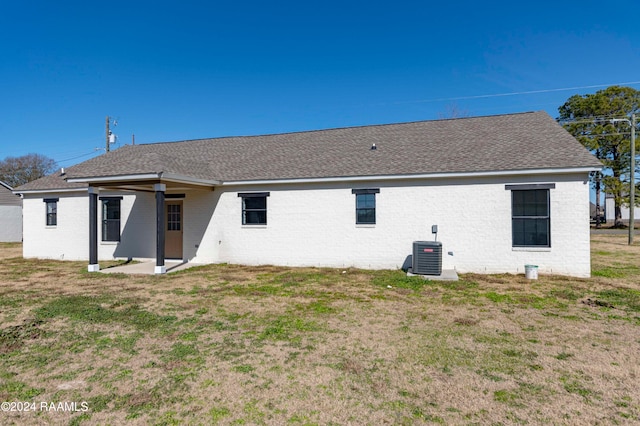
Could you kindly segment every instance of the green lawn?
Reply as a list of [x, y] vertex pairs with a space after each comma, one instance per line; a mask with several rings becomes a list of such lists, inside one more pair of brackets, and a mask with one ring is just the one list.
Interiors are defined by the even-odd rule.
[[200, 267], [165, 276], [141, 276], [89, 274], [83, 262], [24, 260], [16, 256], [16, 245], [0, 245], [0, 401], [36, 403], [35, 411], [0, 411], [0, 424], [237, 424], [323, 424], [627, 424], [640, 422], [640, 391], [636, 383], [640, 370], [640, 246], [626, 246], [626, 236], [597, 235], [592, 240], [592, 279], [542, 275], [534, 282], [521, 275], [462, 275], [459, 282], [433, 282], [405, 276], [402, 272], [218, 265]]

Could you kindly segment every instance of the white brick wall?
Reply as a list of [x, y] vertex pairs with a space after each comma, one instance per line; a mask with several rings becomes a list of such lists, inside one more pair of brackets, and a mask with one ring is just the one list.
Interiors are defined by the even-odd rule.
[[183, 252], [185, 259], [189, 259], [197, 263], [215, 263], [220, 262], [218, 252], [219, 249], [217, 228], [219, 228], [217, 217], [214, 217], [214, 213], [218, 208], [218, 201], [220, 196], [220, 192], [217, 188], [216, 191], [191, 191], [187, 193], [183, 203], [184, 215]]
[[[443, 244], [443, 268], [465, 272], [498, 273], [502, 272], [523, 273], [525, 264], [537, 264], [541, 273], [555, 273], [585, 276], [590, 275], [588, 188], [583, 176], [565, 176], [557, 179], [555, 190], [551, 188], [551, 249], [513, 249], [511, 243], [511, 192], [505, 189], [505, 184], [548, 182], [522, 178], [508, 180], [484, 179], [471, 184], [463, 180], [408, 182], [391, 185], [387, 182], [333, 185], [329, 188], [309, 185], [303, 186], [239, 187], [222, 192], [204, 241], [218, 243], [217, 255], [211, 250], [211, 258], [224, 262], [247, 264], [268, 264], [376, 268], [399, 268], [412, 249], [412, 242], [416, 240], [432, 240], [431, 225], [438, 224], [438, 238]], [[237, 192], [270, 191], [268, 199], [268, 222], [266, 226], [241, 226], [241, 201]], [[375, 227], [355, 225], [355, 196], [350, 192], [353, 187], [380, 188], [380, 193], [376, 195], [377, 218]], [[206, 244], [197, 255], [204, 257], [210, 246]]]
[[[117, 243], [101, 242], [101, 222], [102, 214], [100, 201], [98, 202], [99, 210], [98, 214], [99, 228], [98, 232], [99, 250], [99, 259], [122, 258], [155, 258], [156, 252], [155, 244], [156, 236], [156, 217], [155, 194], [145, 192], [138, 192], [133, 195], [129, 193], [125, 194], [121, 203], [121, 241]], [[117, 193], [100, 193], [100, 196], [117, 195]]]
[[23, 200], [23, 256], [29, 258], [48, 258], [70, 260], [88, 259], [88, 197], [86, 193], [50, 193], [45, 198], [59, 198], [57, 209], [57, 226], [46, 226], [46, 204], [43, 202], [43, 197], [33, 197], [26, 195]]
[[[86, 192], [49, 193], [44, 197], [35, 197], [26, 195], [23, 201], [24, 226], [23, 256], [29, 258], [47, 258], [71, 260], [88, 260], [89, 244], [89, 198]], [[103, 192], [98, 196], [123, 196], [121, 203], [121, 242], [103, 242], [101, 234], [102, 206], [98, 200], [98, 260], [133, 257], [142, 258], [155, 256], [155, 206], [153, 196], [146, 193], [128, 194], [124, 195], [112, 192]], [[57, 209], [57, 226], [46, 226], [46, 203], [43, 202], [43, 198], [58, 198]]]
[[[183, 258], [199, 263], [222, 262], [245, 264], [379, 268], [399, 268], [412, 250], [414, 240], [433, 240], [431, 225], [439, 225], [438, 241], [443, 242], [443, 268], [461, 272], [496, 273], [523, 273], [525, 264], [538, 264], [540, 273], [555, 273], [580, 276], [590, 276], [589, 225], [589, 190], [585, 175], [560, 175], [543, 181], [533, 177], [434, 180], [357, 183], [217, 187], [214, 191], [187, 191], [184, 201]], [[45, 206], [41, 198], [25, 197], [25, 216], [24, 249], [25, 257], [88, 259], [88, 196], [83, 194], [50, 194], [59, 197], [58, 226], [52, 229], [45, 226]], [[556, 188], [550, 190], [551, 208], [551, 249], [513, 249], [511, 242], [511, 191], [505, 190], [505, 184], [556, 182]], [[122, 203], [122, 240], [119, 244], [103, 243], [99, 244], [99, 259], [116, 257], [153, 258], [155, 254], [155, 194], [141, 193], [125, 194]], [[266, 226], [242, 226], [241, 221], [242, 200], [237, 193], [270, 191], [267, 201], [268, 218]], [[376, 197], [376, 224], [372, 227], [355, 225], [355, 196], [350, 192], [354, 188], [381, 188]]]

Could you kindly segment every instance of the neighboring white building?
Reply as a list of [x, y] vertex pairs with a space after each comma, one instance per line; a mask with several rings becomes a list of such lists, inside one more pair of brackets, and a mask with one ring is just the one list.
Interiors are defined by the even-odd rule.
[[65, 175], [54, 174], [17, 189], [24, 197], [24, 257], [89, 260], [89, 270], [99, 270], [99, 260], [118, 258], [156, 258], [156, 273], [165, 272], [164, 258], [176, 258], [198, 263], [228, 263], [371, 268], [399, 268], [411, 253], [413, 240], [434, 240], [431, 225], [438, 225], [437, 239], [443, 244], [443, 268], [463, 273], [523, 273], [525, 264], [537, 264], [541, 273], [590, 276], [589, 203], [588, 173], [601, 167], [600, 163], [545, 112], [358, 127], [251, 137], [236, 137], [126, 146], [68, 169]]
[[0, 242], [18, 242], [22, 241], [22, 201], [20, 196], [13, 194], [12, 189], [8, 184], [0, 181]]
[[[613, 195], [607, 194], [605, 196], [605, 210], [606, 218], [607, 222], [615, 222], [615, 200]], [[621, 215], [621, 219], [624, 221], [629, 221], [629, 207], [623, 205], [620, 207]], [[638, 219], [637, 215], [638, 207], [634, 208], [634, 216], [637, 222]]]

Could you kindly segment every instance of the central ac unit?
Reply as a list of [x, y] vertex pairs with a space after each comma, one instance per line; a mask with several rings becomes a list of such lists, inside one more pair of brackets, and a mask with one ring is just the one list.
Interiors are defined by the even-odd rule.
[[414, 241], [413, 244], [412, 269], [412, 274], [423, 275], [441, 275], [442, 271], [442, 243], [435, 241]]

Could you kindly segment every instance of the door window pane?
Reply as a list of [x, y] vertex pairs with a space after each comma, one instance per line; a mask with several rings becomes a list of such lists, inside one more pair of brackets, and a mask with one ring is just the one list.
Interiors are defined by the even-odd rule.
[[181, 231], [181, 204], [167, 204], [167, 231]]

